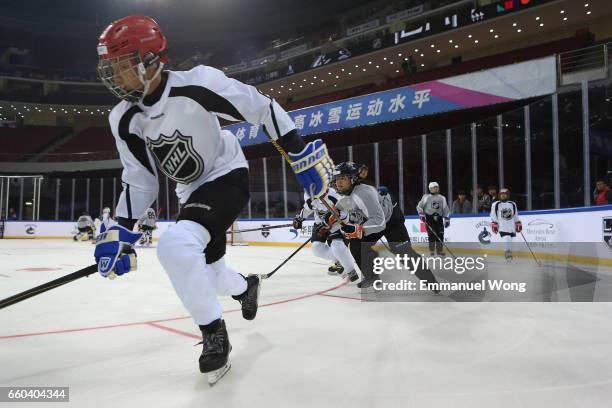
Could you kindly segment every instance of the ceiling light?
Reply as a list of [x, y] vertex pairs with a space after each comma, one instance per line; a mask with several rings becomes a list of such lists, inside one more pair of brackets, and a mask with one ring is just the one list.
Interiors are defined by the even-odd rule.
[[515, 22], [511, 25], [514, 27], [518, 26], [517, 25], [517, 23]]
[[284, 88], [284, 85], [279, 86], [282, 88]]
[[337, 79], [340, 77], [337, 75], [334, 77]]
[[539, 26], [542, 27], [544, 26], [544, 23], [540, 23]]
[[332, 75], [332, 73], [330, 72], [328, 72], [328, 75]]
[[468, 38], [472, 38], [472, 35], [470, 34], [469, 33]]
[[517, 29], [517, 32], [520, 33], [522, 31], [519, 27], [519, 29]]
[[313, 79], [317, 79], [317, 77], [315, 76], [313, 76]]
[[586, 14], [589, 15], [591, 14], [591, 11], [587, 11]]
[[346, 70], [343, 68], [340, 70], [343, 72]]
[[398, 56], [401, 57], [402, 55], [402, 53], [398, 53]]
[[433, 44], [430, 45], [431, 48], [435, 48], [435, 45]]
[[379, 69], [380, 68], [379, 65], [376, 65], [376, 68]]
[[424, 67], [426, 65], [423, 63], [422, 62], [421, 67]]
[[390, 61], [391, 66], [393, 63], [393, 61]]
[[460, 46], [456, 44], [454, 47], [457, 48]]
[[314, 85], [314, 83], [312, 82], [309, 84]]
[[420, 51], [416, 48], [415, 47], [414, 52], [417, 52]]
[[303, 81], [306, 82], [307, 81], [306, 78], [303, 78]]
[[363, 68], [362, 71], [365, 72], [366, 72], [366, 68]]
[[494, 32], [494, 29], [491, 29], [489, 30], [491, 34], [492, 33]]
[[419, 55], [422, 57], [424, 57], [424, 54], [422, 53]]
[[454, 41], [451, 39], [450, 38], [449, 43], [452, 43]]
[[292, 91], [292, 88], [287, 89], [290, 91]]
[[564, 14], [564, 12], [566, 11], [562, 10], [561, 9], [560, 14]]
[[348, 75], [352, 75], [352, 73], [350, 72], [348, 72]]
[[534, 19], [537, 21], [541, 20], [540, 19], [540, 17], [538, 16]]
[[438, 53], [442, 52], [438, 49], [438, 50], [435, 51]]
[[292, 82], [292, 85], [296, 85], [295, 82]]
[[394, 72], [398, 73], [401, 71], [397, 70]]
[[355, 68], [358, 68], [358, 65], [355, 65]]
[[368, 64], [372, 64], [372, 61], [368, 61]]
[[303, 88], [303, 85], [298, 86], [301, 88]]
[[382, 59], [386, 61], [387, 59], [387, 57], [385, 57]]
[[584, 6], [584, 7], [588, 7], [589, 5], [589, 3], [585, 3]]
[[567, 21], [567, 19], [569, 18], [565, 17], [564, 16], [563, 21]]
[[474, 40], [474, 44], [475, 42], [476, 44], [480, 41], [478, 40]]

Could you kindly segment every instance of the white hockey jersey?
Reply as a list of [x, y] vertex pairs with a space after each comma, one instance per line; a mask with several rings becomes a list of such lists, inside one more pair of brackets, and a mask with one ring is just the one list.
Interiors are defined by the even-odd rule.
[[490, 215], [492, 222], [497, 222], [499, 225], [499, 232], [516, 233], [516, 228], [515, 223], [519, 221], [518, 210], [515, 202], [511, 201], [496, 201], [492, 203]]
[[275, 140], [293, 130], [295, 126], [288, 114], [272, 98], [259, 92], [256, 88], [227, 77], [219, 70], [205, 66], [198, 66], [189, 71], [163, 71], [161, 85], [141, 103], [121, 102], [115, 106], [109, 117], [110, 124], [123, 165], [122, 182], [124, 188], [116, 208], [116, 216], [135, 220], [157, 198], [158, 186], [157, 175], [158, 170], [177, 183], [176, 193], [181, 203], [186, 202], [192, 192], [205, 183], [224, 175], [237, 168], [247, 168], [248, 165], [237, 139], [231, 132], [221, 129], [218, 117], [234, 121], [243, 120], [263, 127], [269, 137]]
[[[325, 216], [329, 211], [318, 199], [311, 199], [305, 192], [304, 197], [305, 202], [303, 208], [300, 213], [301, 218], [308, 218], [312, 214], [314, 214], [315, 223], [322, 223]], [[325, 198], [329, 204], [334, 205], [338, 202], [341, 197], [333, 188], [329, 188], [329, 190]], [[339, 223], [335, 223], [330, 230], [330, 232], [334, 232], [339, 231], [340, 227]]]
[[150, 208], [148, 208], [142, 216], [138, 219], [137, 223], [138, 225], [142, 225], [153, 228], [156, 228], [156, 214], [154, 209]]

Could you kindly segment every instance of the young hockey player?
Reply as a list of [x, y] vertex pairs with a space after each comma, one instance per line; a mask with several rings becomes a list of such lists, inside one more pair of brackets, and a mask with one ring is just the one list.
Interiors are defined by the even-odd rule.
[[253, 275], [246, 278], [225, 264], [226, 232], [249, 200], [248, 165], [237, 138], [231, 132], [221, 129], [218, 118], [247, 122], [261, 126], [269, 138], [288, 154], [293, 171], [303, 188], [313, 197], [320, 197], [327, 189], [333, 168], [333, 164], [322, 141], [316, 140], [305, 144], [290, 117], [275, 100], [253, 87], [227, 77], [222, 71], [206, 66], [198, 66], [186, 72], [165, 70], [168, 48], [166, 39], [156, 21], [147, 16], [128, 16], [112, 23], [101, 33], [97, 48], [99, 57], [98, 72], [103, 84], [122, 101], [115, 106], [108, 117], [123, 167], [122, 180], [123, 190], [116, 207], [117, 225], [112, 226], [98, 237], [95, 256], [100, 274], [105, 277], [121, 275], [137, 268], [133, 245], [141, 236], [131, 231], [137, 218], [158, 197], [158, 171], [177, 183], [176, 190], [181, 206], [176, 223], [161, 236], [157, 248], [157, 255], [177, 294], [203, 334], [203, 347], [199, 362], [200, 372], [208, 374], [211, 385], [229, 370], [229, 354], [231, 346], [217, 295], [231, 295], [241, 303], [243, 318], [253, 320], [258, 309], [259, 275]]
[[142, 236], [139, 242], [141, 246], [142, 245], [151, 246], [153, 239], [152, 234], [155, 229], [157, 229], [156, 224], [156, 214], [154, 209], [148, 208], [142, 216], [138, 219], [137, 223], [138, 227], [138, 231], [142, 233]]
[[91, 216], [87, 212], [83, 212], [81, 216], [77, 219], [77, 225], [78, 233], [73, 237], [74, 241], [84, 240], [85, 236], [89, 241], [95, 242], [94, 234], [95, 230], [95, 224]]
[[[305, 194], [305, 202], [303, 207], [299, 214], [297, 214], [293, 221], [293, 227], [301, 230], [303, 221], [313, 213], [315, 221], [312, 232], [312, 251], [315, 256], [321, 258], [340, 262], [343, 271], [342, 276], [352, 282], [358, 280], [358, 275], [355, 270], [353, 258], [340, 231], [340, 226], [338, 223], [328, 224], [329, 218], [329, 210], [317, 199], [312, 199]], [[339, 201], [340, 197], [334, 189], [330, 188], [328, 192], [324, 197], [328, 203], [334, 205]], [[337, 275], [338, 271], [333, 273]]]
[[[356, 264], [360, 267], [363, 277], [358, 287], [365, 289], [371, 287], [376, 279], [373, 269], [373, 264], [377, 254], [372, 247], [380, 238], [385, 237], [391, 246], [391, 250], [397, 254], [405, 254], [409, 257], [420, 257], [412, 248], [409, 236], [404, 224], [403, 216], [393, 203], [387, 191], [383, 190], [381, 195], [374, 187], [360, 183], [358, 175], [358, 169], [353, 162], [345, 162], [337, 165], [334, 172], [334, 181], [337, 192], [344, 196], [336, 205], [339, 212], [342, 233], [349, 241], [350, 250]], [[414, 274], [421, 280], [425, 280], [431, 284], [437, 281], [430, 270], [421, 267]]]
[[511, 262], [513, 258], [511, 248], [512, 240], [517, 234], [522, 232], [522, 224], [518, 217], [518, 211], [516, 203], [509, 200], [510, 192], [508, 188], [502, 188], [499, 192], [499, 200], [492, 203], [490, 215], [491, 219], [491, 228], [494, 233], [500, 235], [504, 242], [505, 252], [505, 257], [508, 262]]
[[430, 255], [434, 256], [436, 253], [441, 256], [446, 256], [443, 250], [444, 234], [444, 229], [450, 227], [450, 210], [446, 198], [440, 194], [439, 184], [436, 182], [430, 182], [428, 186], [430, 193], [423, 195], [416, 208], [421, 222], [425, 223], [427, 228]]

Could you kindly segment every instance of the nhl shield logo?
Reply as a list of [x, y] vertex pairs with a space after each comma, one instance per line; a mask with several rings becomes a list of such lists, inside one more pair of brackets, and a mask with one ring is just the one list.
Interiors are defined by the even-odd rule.
[[262, 224], [262, 228], [261, 233], [264, 238], [268, 238], [270, 234], [270, 230], [266, 227], [270, 227], [269, 226], [268, 224]]
[[608, 247], [612, 249], [612, 217], [603, 217], [603, 240], [608, 246]]
[[197, 153], [193, 147], [193, 143], [192, 136], [183, 135], [177, 130], [170, 136], [160, 134], [160, 138], [154, 141], [147, 138], [147, 144], [155, 159], [157, 166], [166, 176], [175, 181], [180, 183], [187, 184], [196, 180], [203, 173], [204, 165], [202, 158]]

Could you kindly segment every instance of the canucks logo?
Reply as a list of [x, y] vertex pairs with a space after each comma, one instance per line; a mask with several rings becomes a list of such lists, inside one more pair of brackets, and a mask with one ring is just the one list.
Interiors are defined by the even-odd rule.
[[34, 234], [36, 229], [36, 225], [32, 224], [26, 224], [25, 226], [25, 230], [26, 234], [31, 235], [33, 235]]
[[478, 238], [479, 242], [482, 244], [487, 245], [491, 243], [491, 238], [490, 240], [491, 234], [487, 229], [486, 227], [483, 227], [483, 230], [479, 233]]
[[183, 184], [187, 184], [194, 181], [201, 176], [204, 170], [204, 166], [203, 159], [198, 155], [193, 146], [192, 136], [182, 135], [179, 130], [175, 130], [171, 136], [160, 134], [160, 137], [154, 141], [147, 138], [147, 144], [155, 159], [157, 166], [166, 176], [175, 181]]

